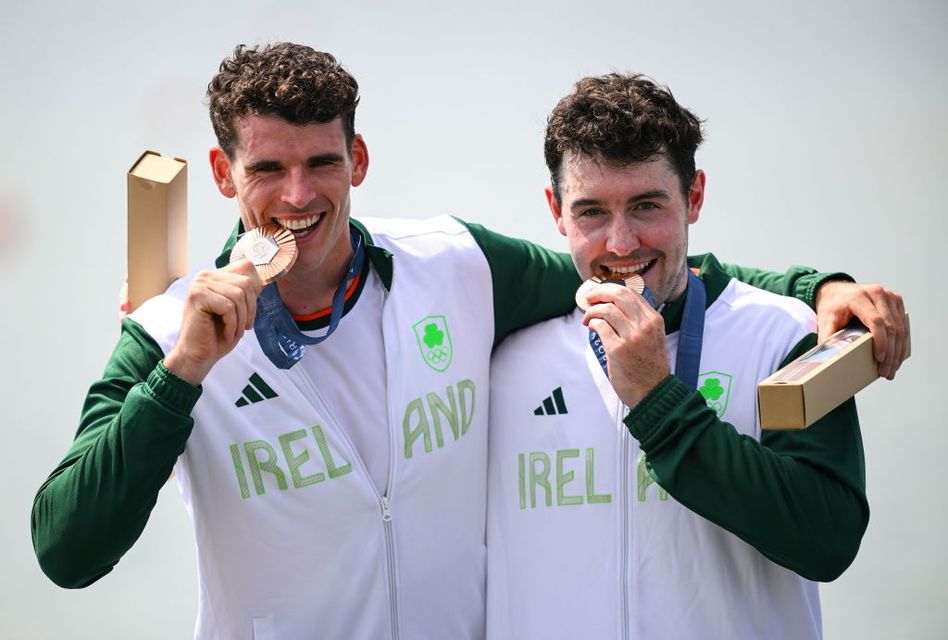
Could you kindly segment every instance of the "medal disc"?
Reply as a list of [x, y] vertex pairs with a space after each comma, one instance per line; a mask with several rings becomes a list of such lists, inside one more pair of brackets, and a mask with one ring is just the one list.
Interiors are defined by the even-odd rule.
[[298, 252], [294, 236], [292, 232], [275, 224], [269, 223], [259, 227], [252, 229], [241, 236], [233, 248], [230, 257], [230, 263], [246, 258], [252, 262], [264, 284], [268, 284], [288, 272], [295, 262]]
[[606, 278], [599, 276], [595, 276], [583, 282], [577, 291], [575, 298], [577, 306], [584, 311], [590, 306], [588, 302], [588, 296], [592, 289], [601, 284], [610, 282], [626, 286], [641, 295], [645, 288], [644, 278], [637, 274], [633, 274], [627, 278]]

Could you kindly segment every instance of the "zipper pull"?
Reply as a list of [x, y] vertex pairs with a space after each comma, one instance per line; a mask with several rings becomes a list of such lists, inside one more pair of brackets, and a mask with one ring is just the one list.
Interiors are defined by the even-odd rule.
[[388, 498], [383, 496], [381, 499], [382, 519], [385, 522], [390, 522], [392, 519], [392, 515], [390, 505]]

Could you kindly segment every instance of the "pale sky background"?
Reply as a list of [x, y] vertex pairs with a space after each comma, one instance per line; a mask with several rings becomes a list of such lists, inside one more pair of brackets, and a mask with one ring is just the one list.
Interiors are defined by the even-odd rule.
[[216, 193], [205, 158], [213, 139], [202, 97], [208, 81], [235, 44], [291, 39], [334, 53], [358, 79], [363, 97], [355, 123], [368, 142], [372, 162], [367, 180], [354, 194], [354, 216], [425, 216], [450, 213], [562, 249], [541, 193], [547, 181], [542, 156], [544, 117], [580, 76], [615, 71], [643, 71], [671, 87], [677, 98], [707, 121], [707, 140], [697, 160], [709, 175], [703, 217], [692, 230], [691, 253], [713, 250], [724, 260], [781, 270], [796, 263], [849, 272], [863, 282], [881, 282], [904, 293], [912, 317], [914, 353], [894, 382], [878, 381], [859, 395], [872, 517], [857, 560], [842, 578], [822, 588], [827, 639], [940, 638], [948, 637], [948, 506], [943, 489], [948, 426], [933, 402], [944, 385], [938, 372], [948, 353], [935, 329], [948, 312], [937, 256], [945, 245], [948, 126], [948, 5], [943, 2], [561, 2], [319, 2], [120, 3], [109, 0], [98, 3], [5, 3], [0, 29], [2, 96], [0, 103], [0, 282], [3, 292], [0, 405], [4, 420], [4, 460], [0, 467], [0, 638], [190, 638], [197, 605], [192, 533], [174, 482], [165, 487], [144, 535], [111, 574], [84, 591], [62, 591], [41, 575], [28, 536], [32, 495], [70, 444], [87, 385], [100, 374], [118, 334], [115, 296], [125, 268], [126, 169], [146, 148], [189, 160], [191, 265], [213, 257], [237, 216], [234, 204]]

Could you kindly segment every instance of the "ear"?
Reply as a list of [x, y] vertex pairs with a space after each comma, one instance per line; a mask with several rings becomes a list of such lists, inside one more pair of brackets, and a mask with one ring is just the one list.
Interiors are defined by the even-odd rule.
[[366, 144], [361, 134], [356, 134], [353, 139], [351, 152], [352, 168], [351, 186], [358, 187], [364, 180], [366, 176], [369, 163], [369, 156]]
[[213, 178], [221, 194], [228, 198], [232, 198], [236, 196], [237, 192], [231, 174], [231, 165], [230, 160], [225, 152], [218, 146], [213, 146], [209, 152], [209, 158], [211, 166]]
[[693, 224], [697, 222], [703, 202], [705, 189], [706, 179], [705, 173], [699, 169], [696, 172], [688, 194], [688, 223]]
[[560, 204], [556, 199], [552, 187], [552, 186], [547, 185], [544, 190], [545, 195], [556, 226], [561, 235], [566, 236], [566, 232], [561, 210]]

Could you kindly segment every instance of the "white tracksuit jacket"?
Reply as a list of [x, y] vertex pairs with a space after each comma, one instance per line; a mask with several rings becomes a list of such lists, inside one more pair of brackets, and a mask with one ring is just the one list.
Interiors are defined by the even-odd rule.
[[[488, 639], [682, 639], [729, 638], [797, 640], [820, 637], [820, 612], [817, 585], [774, 563], [739, 538], [685, 508], [652, 481], [637, 442], [622, 421], [626, 413], [591, 351], [580, 311], [510, 335], [497, 351], [492, 366], [488, 532]], [[707, 310], [698, 386], [709, 384], [720, 391], [710, 403], [722, 419], [754, 439], [760, 438], [756, 409], [756, 383], [777, 369], [782, 360], [815, 326], [813, 313], [801, 303], [731, 281]], [[678, 332], [667, 335], [669, 359], [673, 368]]]
[[[198, 638], [219, 640], [431, 638], [474, 639], [483, 637], [488, 356], [494, 336], [489, 266], [469, 232], [458, 222], [447, 217], [428, 221], [363, 220], [376, 245], [395, 253], [393, 286], [383, 303], [384, 354], [362, 353], [358, 344], [350, 344], [352, 367], [368, 367], [384, 356], [388, 374], [389, 438], [392, 443], [387, 491], [380, 496], [350, 441], [320, 396], [320, 387], [333, 384], [332, 376], [313, 381], [301, 365], [282, 372], [269, 362], [250, 333], [210, 372], [193, 413], [195, 425], [175, 474], [195, 529], [200, 576]], [[186, 279], [147, 304], [133, 315], [166, 351], [175, 343]], [[442, 339], [425, 348], [426, 327]], [[451, 288], [464, 284], [465, 296]]]

